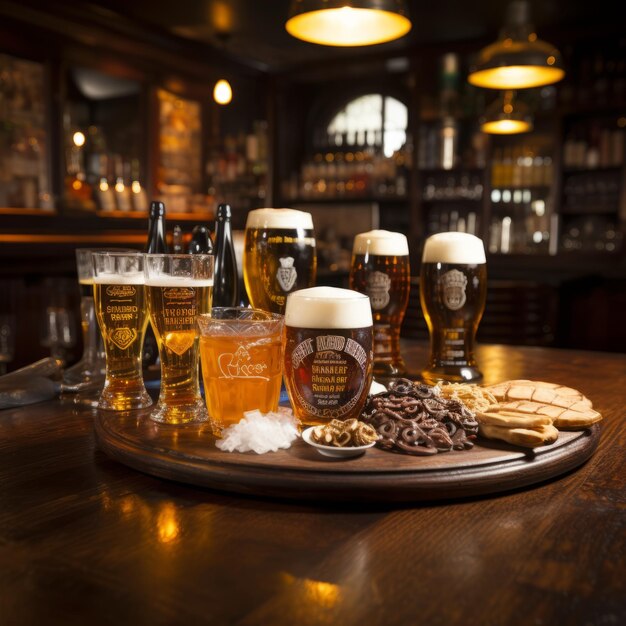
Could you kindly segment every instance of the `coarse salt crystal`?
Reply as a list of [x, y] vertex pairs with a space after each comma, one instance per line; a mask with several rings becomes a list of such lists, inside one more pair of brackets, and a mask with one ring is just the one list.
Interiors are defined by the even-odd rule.
[[299, 435], [298, 422], [290, 410], [285, 409], [279, 412], [271, 412], [264, 414], [257, 410], [245, 412], [239, 423], [230, 426], [222, 432], [222, 438], [217, 441], [216, 445], [220, 450], [244, 452], [252, 451], [258, 454], [262, 454], [272, 451], [289, 448], [291, 444]]

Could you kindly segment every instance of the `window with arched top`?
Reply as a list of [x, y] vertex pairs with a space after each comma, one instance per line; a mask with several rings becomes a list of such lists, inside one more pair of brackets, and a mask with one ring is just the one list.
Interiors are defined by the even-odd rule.
[[390, 157], [405, 144], [408, 121], [408, 108], [402, 102], [390, 96], [384, 96], [380, 94], [366, 94], [351, 101], [333, 117], [327, 128], [328, 135], [336, 138], [335, 143], [339, 145], [345, 140], [348, 144], [371, 145], [380, 145], [385, 156]]

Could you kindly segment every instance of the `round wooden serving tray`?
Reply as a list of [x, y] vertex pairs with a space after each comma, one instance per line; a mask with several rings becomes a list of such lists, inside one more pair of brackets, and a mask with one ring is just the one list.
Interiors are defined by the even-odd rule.
[[494, 493], [531, 485], [565, 473], [582, 464], [591, 456], [598, 444], [600, 433], [598, 424], [584, 431], [561, 432], [555, 444], [530, 450], [516, 448], [505, 443], [480, 440], [472, 450], [419, 457], [392, 453], [373, 448], [361, 457], [341, 460], [325, 458], [301, 440], [297, 440], [290, 449], [262, 455], [223, 452], [216, 448], [209, 424], [174, 426], [158, 424], [149, 419], [149, 413], [118, 413], [101, 411], [96, 414], [95, 429], [100, 447], [109, 456], [137, 470], [160, 477], [213, 489], [252, 495], [293, 499], [380, 502], [434, 500]]

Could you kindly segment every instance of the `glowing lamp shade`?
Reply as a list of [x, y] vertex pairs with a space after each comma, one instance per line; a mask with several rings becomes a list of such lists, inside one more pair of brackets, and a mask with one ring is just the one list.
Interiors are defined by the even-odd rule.
[[403, 36], [409, 32], [412, 26], [404, 0], [292, 0], [288, 19], [285, 25], [286, 30], [294, 37], [308, 42], [322, 45], [343, 47], [372, 45], [387, 42]]
[[216, 83], [214, 87], [213, 94], [214, 99], [218, 104], [225, 105], [230, 103], [232, 99], [232, 89], [228, 81], [224, 79], [219, 79]]
[[515, 93], [511, 91], [507, 91], [488, 107], [483, 118], [481, 118], [481, 129], [484, 133], [505, 135], [529, 132], [533, 129], [532, 119], [527, 104], [515, 99]]
[[72, 139], [75, 146], [78, 147], [82, 147], [85, 143], [86, 139], [84, 133], [80, 132], [81, 131], [76, 131], [73, 135]]
[[530, 122], [521, 120], [513, 120], [505, 119], [503, 120], [497, 120], [489, 122], [485, 122], [481, 127], [481, 131], [491, 134], [517, 134], [531, 131], [533, 127]]
[[468, 82], [478, 87], [494, 89], [519, 89], [543, 86], [560, 81], [565, 75], [559, 51], [549, 43], [539, 40], [533, 26], [529, 21], [529, 4], [524, 0], [516, 0], [508, 6], [506, 22], [500, 33], [498, 41], [484, 48], [479, 52], [475, 61], [470, 68]]

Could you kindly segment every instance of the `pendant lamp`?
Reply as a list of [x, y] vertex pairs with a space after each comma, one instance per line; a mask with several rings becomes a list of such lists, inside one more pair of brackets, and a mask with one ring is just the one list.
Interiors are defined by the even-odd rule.
[[288, 19], [285, 25], [286, 30], [294, 37], [309, 42], [323, 45], [344, 47], [373, 45], [390, 41], [403, 36], [409, 32], [412, 27], [405, 0], [292, 0]]
[[475, 63], [470, 68], [468, 82], [478, 87], [494, 89], [518, 89], [536, 87], [556, 83], [565, 76], [560, 53], [554, 46], [538, 39], [533, 26], [530, 22], [530, 6], [526, 0], [515, 0], [508, 5], [505, 24], [500, 33], [498, 41], [482, 49], [479, 53]]
[[213, 92], [213, 97], [216, 102], [221, 105], [225, 105], [230, 103], [232, 99], [232, 89], [230, 84], [226, 79], [221, 79], [216, 82]]
[[517, 99], [514, 91], [506, 91], [495, 101], [489, 105], [480, 121], [482, 131], [491, 134], [517, 134], [526, 132], [530, 132], [533, 128], [532, 118], [530, 114], [528, 106], [523, 102]]

